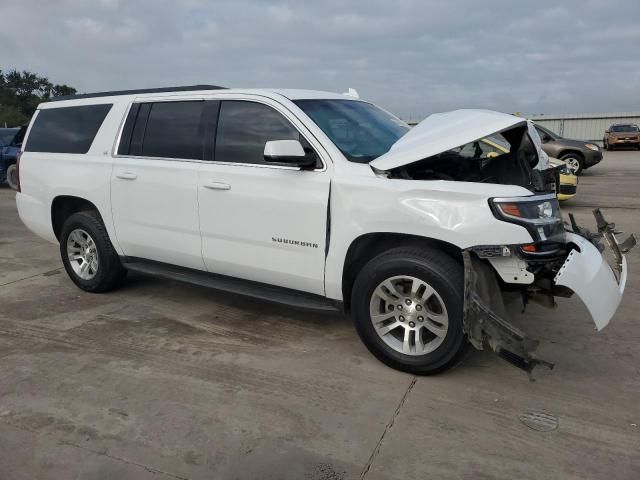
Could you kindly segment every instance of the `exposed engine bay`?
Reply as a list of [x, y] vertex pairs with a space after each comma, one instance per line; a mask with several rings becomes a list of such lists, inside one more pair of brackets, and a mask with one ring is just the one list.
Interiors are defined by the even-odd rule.
[[388, 171], [389, 178], [413, 180], [440, 180], [519, 185], [536, 192], [553, 192], [558, 184], [559, 168], [550, 168], [538, 169], [540, 161], [535, 145], [529, 135], [527, 125], [524, 121], [521, 125], [509, 129], [438, 154]]

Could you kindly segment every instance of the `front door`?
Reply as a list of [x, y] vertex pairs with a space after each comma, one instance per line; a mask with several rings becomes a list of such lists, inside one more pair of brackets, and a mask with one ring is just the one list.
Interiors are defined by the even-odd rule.
[[330, 173], [319, 158], [315, 169], [303, 170], [293, 167], [270, 165], [264, 162], [264, 146], [267, 141], [293, 139], [301, 141], [308, 155], [318, 156], [311, 146], [288, 119], [272, 105], [244, 100], [223, 100], [221, 104], [218, 118], [213, 161], [201, 164], [198, 183], [198, 199], [203, 258], [209, 272], [242, 278], [318, 294], [324, 294], [324, 270]]

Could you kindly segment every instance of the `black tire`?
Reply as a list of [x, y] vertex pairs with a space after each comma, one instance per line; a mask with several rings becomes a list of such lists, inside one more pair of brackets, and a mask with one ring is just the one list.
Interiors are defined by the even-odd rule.
[[[63, 224], [60, 237], [60, 251], [64, 268], [71, 279], [78, 287], [87, 292], [98, 293], [106, 292], [116, 288], [124, 282], [127, 271], [123, 268], [118, 255], [112, 245], [100, 216], [96, 211], [83, 211], [71, 215]], [[67, 242], [70, 234], [76, 229], [80, 229], [86, 232], [93, 240], [97, 249], [98, 267], [93, 278], [89, 279], [83, 279], [74, 271], [67, 253]]]
[[[369, 351], [381, 361], [392, 368], [418, 375], [428, 375], [440, 373], [458, 364], [464, 357], [470, 346], [463, 331], [462, 319], [463, 311], [464, 272], [461, 264], [443, 252], [434, 249], [418, 247], [398, 247], [383, 253], [372, 259], [362, 268], [355, 281], [352, 292], [351, 303], [352, 317], [358, 334]], [[375, 330], [371, 319], [370, 304], [373, 293], [380, 283], [389, 278], [404, 275], [414, 277], [428, 283], [441, 297], [446, 307], [449, 318], [447, 331], [441, 344], [432, 352], [420, 355], [407, 355], [394, 349], [385, 343]]]
[[17, 166], [16, 164], [12, 164], [7, 167], [6, 176], [6, 183], [13, 189], [17, 190], [18, 186], [17, 175]]
[[605, 150], [609, 150], [609, 147], [607, 142], [605, 138], [603, 141], [603, 149]]
[[579, 164], [578, 168], [574, 172], [575, 175], [580, 175], [584, 169], [584, 158], [578, 153], [568, 153], [561, 156], [560, 159], [566, 162], [570, 160], [575, 160]]

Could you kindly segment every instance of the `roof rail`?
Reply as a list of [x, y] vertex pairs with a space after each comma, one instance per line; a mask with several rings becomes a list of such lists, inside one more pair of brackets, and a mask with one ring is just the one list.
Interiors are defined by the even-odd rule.
[[49, 102], [57, 101], [78, 99], [100, 97], [149, 93], [177, 92], [186, 91], [213, 90], [222, 89], [226, 89], [226, 87], [211, 85], [191, 85], [187, 86], [166, 87], [156, 88], [138, 89], [128, 90], [110, 91], [82, 94], [68, 95], [53, 97], [48, 100]]

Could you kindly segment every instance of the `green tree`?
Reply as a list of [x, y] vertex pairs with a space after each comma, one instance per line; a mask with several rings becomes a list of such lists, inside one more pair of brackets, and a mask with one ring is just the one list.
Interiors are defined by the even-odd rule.
[[0, 71], [0, 125], [7, 124], [13, 126], [26, 123], [35, 111], [39, 103], [46, 101], [51, 98], [63, 95], [71, 95], [76, 93], [76, 89], [65, 84], [60, 85], [51, 83], [46, 77], [42, 77], [34, 73], [25, 71], [20, 72], [14, 69], [7, 72]]

